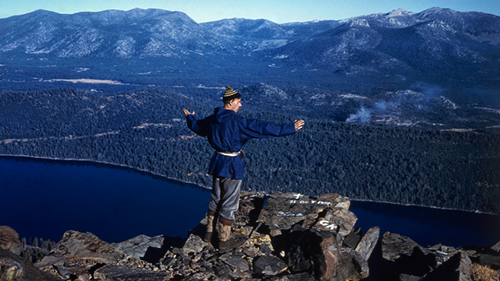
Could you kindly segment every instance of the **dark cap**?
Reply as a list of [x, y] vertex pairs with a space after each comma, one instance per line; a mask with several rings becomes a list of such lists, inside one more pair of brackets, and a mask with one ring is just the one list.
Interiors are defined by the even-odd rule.
[[226, 89], [226, 91], [223, 96], [223, 102], [225, 103], [229, 101], [234, 99], [241, 98], [241, 96], [237, 91], [232, 89], [231, 86], [227, 86]]

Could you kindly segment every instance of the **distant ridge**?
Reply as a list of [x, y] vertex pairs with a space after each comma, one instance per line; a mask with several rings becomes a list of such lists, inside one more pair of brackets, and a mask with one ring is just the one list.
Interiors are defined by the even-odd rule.
[[[10, 61], [30, 61], [30, 65], [22, 64], [20, 68], [33, 67], [28, 72], [31, 77], [42, 77], [46, 79], [73, 79], [90, 77], [44, 77], [57, 62], [49, 64], [45, 61], [64, 59], [77, 59], [79, 64], [99, 64], [106, 60], [106, 66], [123, 65], [124, 61], [135, 66], [124, 67], [125, 72], [143, 66], [145, 58], [152, 60], [149, 67], [139, 73], [151, 73], [150, 69], [159, 69], [151, 74], [163, 72], [166, 66], [172, 68], [166, 73], [179, 73], [179, 68], [188, 67], [181, 73], [212, 73], [216, 70], [231, 73], [237, 76], [266, 77], [273, 79], [283, 73], [301, 73], [299, 77], [304, 80], [331, 79], [331, 75], [355, 77], [371, 77], [372, 81], [387, 81], [386, 84], [411, 84], [423, 81], [446, 86], [461, 84], [469, 87], [478, 86], [496, 89], [500, 84], [500, 16], [476, 12], [459, 12], [448, 9], [432, 8], [418, 13], [397, 9], [390, 12], [360, 16], [337, 21], [331, 20], [278, 24], [265, 19], [254, 20], [237, 18], [201, 23], [196, 22], [184, 13], [156, 9], [110, 10], [99, 12], [82, 12], [68, 15], [41, 10], [23, 15], [0, 19], [0, 64]], [[18, 70], [15, 65], [3, 81], [18, 81], [25, 78], [15, 74]], [[118, 80], [125, 75], [122, 70], [117, 71], [109, 80]], [[308, 78], [311, 71], [319, 71], [319, 76]], [[87, 68], [91, 71], [96, 68], [78, 65], [74, 68]], [[280, 71], [268, 73], [270, 66]], [[100, 80], [103, 73], [92, 73]], [[66, 61], [64, 65], [75, 63]], [[373, 83], [366, 79], [363, 83]]]

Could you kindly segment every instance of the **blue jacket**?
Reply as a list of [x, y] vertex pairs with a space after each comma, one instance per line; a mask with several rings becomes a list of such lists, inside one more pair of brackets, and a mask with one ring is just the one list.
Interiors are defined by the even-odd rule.
[[293, 123], [278, 125], [253, 119], [247, 119], [237, 115], [235, 111], [226, 109], [220, 107], [215, 109], [213, 114], [201, 120], [196, 120], [193, 114], [186, 117], [188, 128], [200, 136], [206, 137], [212, 148], [216, 150], [211, 158], [209, 170], [210, 175], [243, 180], [244, 170], [243, 157], [235, 157], [222, 155], [216, 152], [237, 152], [241, 151], [244, 144], [251, 138], [266, 138], [290, 135], [295, 133], [295, 127]]

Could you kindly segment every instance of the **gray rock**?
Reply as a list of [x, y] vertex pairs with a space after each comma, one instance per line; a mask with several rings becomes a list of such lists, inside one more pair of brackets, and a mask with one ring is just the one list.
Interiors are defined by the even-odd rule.
[[470, 259], [467, 254], [461, 252], [456, 254], [447, 261], [441, 265], [435, 270], [424, 277], [421, 281], [472, 281], [471, 271], [471, 267], [472, 263]]
[[6, 250], [10, 250], [15, 248], [19, 246], [20, 242], [19, 237], [19, 235], [15, 230], [8, 226], [0, 226], [0, 248]]
[[54, 265], [55, 270], [56, 269], [60, 276], [64, 277], [65, 278], [69, 278], [73, 273], [65, 268], [61, 265]]
[[185, 255], [186, 254], [192, 253], [196, 254], [202, 252], [205, 247], [209, 246], [209, 243], [203, 241], [201, 237], [197, 236], [198, 235], [191, 234], [186, 241], [182, 249]]
[[411, 256], [414, 252], [416, 248], [420, 249], [424, 254], [428, 254], [429, 252], [428, 250], [422, 247], [415, 242], [411, 238], [394, 233], [386, 232], [382, 238], [382, 244], [383, 258], [390, 261], [394, 261], [398, 259], [402, 256]]
[[352, 249], [355, 249], [358, 244], [361, 240], [362, 233], [362, 229], [359, 227], [358, 227], [344, 238], [343, 245]]
[[294, 193], [277, 193], [275, 194], [271, 194], [267, 200], [264, 208], [259, 215], [258, 222], [262, 222], [270, 228], [272, 237], [281, 234], [281, 230], [285, 230], [290, 229], [293, 225], [305, 220], [307, 214], [302, 206], [297, 201], [304, 196]]
[[223, 264], [221, 265], [216, 265], [214, 268], [214, 272], [216, 276], [217, 276], [219, 280], [231, 280], [231, 277], [232, 271], [228, 264]]
[[[125, 254], [133, 257], [137, 259], [143, 259], [147, 253], [155, 250], [160, 251], [163, 247], [164, 242], [165, 238], [164, 236], [159, 236], [151, 237], [144, 235], [140, 235], [131, 239], [118, 243], [114, 243], [110, 244], [113, 248]], [[165, 250], [161, 256], [165, 255]]]
[[496, 251], [494, 252], [500, 253], [500, 242], [497, 242], [496, 244], [491, 247], [491, 250]]
[[247, 247], [243, 249], [243, 253], [249, 257], [253, 258], [257, 256], [259, 252], [259, 250], [255, 247]]
[[318, 241], [319, 239], [316, 234], [317, 231], [307, 230], [304, 229], [303, 231], [296, 230], [291, 233], [287, 238], [288, 244], [283, 247], [285, 249], [287, 260], [288, 258], [288, 264], [292, 273], [305, 272], [313, 272], [314, 260], [313, 260], [315, 253], [319, 253]]
[[86, 276], [90, 276], [90, 272], [97, 266], [117, 262], [122, 259], [123, 255], [109, 244], [101, 240], [91, 233], [81, 233], [77, 231], [67, 231], [49, 255], [45, 257], [36, 265], [40, 268], [57, 276], [65, 278], [72, 276], [78, 277], [82, 280], [85, 280]]
[[340, 248], [340, 254], [338, 260], [338, 265], [336, 271], [336, 275], [332, 278], [322, 280], [336, 280], [340, 281], [347, 280], [360, 280], [369, 276], [369, 269], [368, 262], [357, 252], [349, 248]]
[[330, 280], [334, 277], [338, 275], [338, 271], [341, 257], [341, 252], [339, 247], [334, 236], [325, 232], [317, 232], [321, 238], [319, 245], [320, 255], [315, 258], [314, 263], [315, 261], [316, 276], [321, 280]]
[[254, 260], [254, 265], [253, 263], [255, 273], [269, 276], [273, 276], [281, 273], [286, 270], [288, 266], [285, 262], [278, 258], [273, 256], [261, 256]]
[[479, 262], [480, 264], [488, 267], [494, 269], [500, 269], [500, 256], [496, 255], [485, 254], [481, 253], [480, 255], [479, 253]]
[[336, 244], [336, 240], [332, 232], [326, 231], [321, 232], [313, 229], [309, 230], [297, 231], [292, 232], [289, 239], [290, 243], [287, 248], [288, 263], [290, 267], [290, 272], [311, 272], [318, 278], [327, 278], [336, 274], [336, 270], [338, 263], [339, 250]]
[[386, 232], [383, 236], [381, 241], [382, 253], [382, 272], [380, 280], [399, 280], [399, 275], [402, 274], [422, 277], [429, 273], [432, 270], [437, 267], [436, 257], [427, 249], [420, 246], [410, 238], [397, 234]]
[[435, 255], [437, 263], [440, 264], [445, 262], [451, 257], [458, 253], [458, 250], [452, 247], [446, 246], [441, 244], [437, 244], [427, 248], [429, 251]]
[[296, 193], [274, 193], [269, 196], [264, 207], [259, 216], [258, 221], [263, 223], [269, 227], [271, 231], [271, 236], [281, 235], [282, 231], [291, 229], [296, 224], [305, 221], [304, 225], [311, 225], [315, 223], [318, 217], [319, 213], [323, 212], [326, 208], [333, 208], [339, 205], [345, 207], [347, 199], [337, 194], [326, 194], [318, 198], [306, 196]]
[[248, 271], [249, 269], [249, 265], [247, 261], [244, 257], [246, 255], [239, 253], [227, 253], [219, 257], [219, 259], [227, 264], [232, 267], [240, 270], [241, 271]]
[[20, 281], [50, 281], [59, 280], [54, 277], [41, 271], [34, 266], [30, 263], [24, 260], [19, 256], [9, 251], [0, 248], [0, 280], [4, 281], [13, 281], [11, 280]]
[[249, 252], [248, 256], [253, 257], [267, 253], [272, 252], [276, 249], [274, 249], [272, 243], [272, 239], [270, 235], [265, 234], [258, 232], [253, 232], [250, 237], [249, 241], [244, 245], [246, 250], [247, 248]]
[[[340, 245], [344, 239], [344, 237], [351, 233], [357, 220], [355, 214], [346, 209], [342, 208], [332, 207], [334, 208], [327, 208], [323, 217], [320, 216], [316, 223], [312, 227], [320, 231], [329, 231], [333, 232], [337, 234], [337, 241]], [[304, 227], [308, 227], [305, 222], [303, 225]]]
[[108, 265], [97, 269], [94, 273], [94, 279], [106, 281], [161, 281], [170, 280], [173, 276], [165, 272], [160, 272], [142, 269], [126, 267], [122, 266], [114, 265]]
[[358, 280], [367, 276], [369, 272], [368, 263], [362, 258], [360, 254], [349, 248], [339, 247], [334, 233], [327, 231], [318, 231], [312, 228], [311, 230], [295, 231], [290, 235], [290, 243], [287, 255], [291, 273], [306, 272], [313, 273], [317, 280]]
[[101, 240], [96, 236], [90, 233], [83, 233], [71, 230], [66, 232], [65, 232], [61, 240], [56, 245], [50, 255], [57, 257], [65, 257], [67, 264], [80, 265], [87, 267], [91, 267], [99, 263], [107, 264], [121, 259], [122, 254], [116, 250], [109, 244]]
[[421, 277], [420, 276], [416, 276], [405, 274], [401, 274], [400, 273], [398, 281], [399, 280], [400, 281], [420, 281], [421, 279]]
[[57, 265], [62, 265], [64, 262], [64, 257], [57, 257], [49, 255], [48, 255], [44, 257], [39, 261], [34, 264], [37, 268], [42, 269], [50, 266]]
[[380, 236], [380, 228], [378, 227], [371, 227], [367, 232], [358, 244], [355, 249], [355, 251], [359, 253], [364, 260], [368, 260], [370, 257], [375, 247]]
[[335, 193], [329, 193], [321, 195], [316, 199], [319, 201], [323, 201], [332, 202], [332, 208], [342, 208], [348, 210], [350, 206], [350, 200], [347, 198]]
[[239, 208], [235, 214], [235, 218], [234, 227], [241, 227], [250, 225], [254, 227], [257, 220], [264, 205], [266, 195], [261, 193], [257, 193], [253, 192], [253, 193], [242, 191], [240, 195], [240, 199]]

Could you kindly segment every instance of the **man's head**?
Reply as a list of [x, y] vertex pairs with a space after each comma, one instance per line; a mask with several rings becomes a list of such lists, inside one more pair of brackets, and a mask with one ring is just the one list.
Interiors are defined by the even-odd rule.
[[223, 98], [224, 108], [230, 110], [237, 112], [241, 106], [241, 96], [238, 92], [234, 90], [229, 86], [226, 87], [226, 92], [224, 93]]

